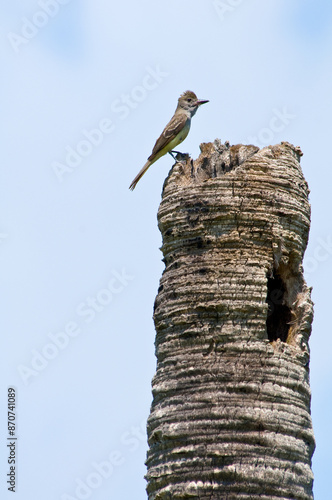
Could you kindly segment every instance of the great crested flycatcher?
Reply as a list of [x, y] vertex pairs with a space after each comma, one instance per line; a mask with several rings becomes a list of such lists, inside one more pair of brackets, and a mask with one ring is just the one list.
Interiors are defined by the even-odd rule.
[[144, 166], [131, 183], [129, 189], [133, 190], [136, 186], [137, 183], [151, 165], [155, 162], [162, 156], [169, 152], [174, 157], [172, 154], [172, 150], [186, 138], [189, 132], [192, 118], [200, 105], [209, 102], [208, 100], [199, 100], [193, 91], [186, 91], [179, 97], [177, 107], [173, 116], [154, 145], [152, 152]]

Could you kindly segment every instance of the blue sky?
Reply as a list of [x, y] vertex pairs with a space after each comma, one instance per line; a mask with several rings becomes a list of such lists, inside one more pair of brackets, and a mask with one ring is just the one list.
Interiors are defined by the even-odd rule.
[[[18, 476], [16, 500], [69, 500], [83, 498], [145, 499], [144, 463], [146, 451], [145, 424], [151, 404], [151, 379], [155, 371], [153, 305], [163, 267], [156, 217], [163, 182], [173, 162], [166, 156], [153, 165], [132, 193], [127, 188], [146, 160], [158, 135], [173, 113], [179, 93], [191, 88], [200, 98], [211, 100], [195, 116], [190, 134], [181, 148], [197, 158], [200, 144], [218, 138], [236, 143], [254, 142], [261, 147], [286, 140], [303, 148], [302, 169], [311, 189], [312, 223], [309, 244], [304, 261], [307, 283], [314, 288], [315, 316], [311, 344], [312, 414], [317, 447], [314, 458], [315, 500], [326, 499], [330, 493], [331, 449], [331, 353], [329, 279], [332, 263], [332, 237], [330, 198], [332, 177], [328, 152], [331, 139], [331, 91], [332, 5], [327, 1], [278, 1], [238, 0], [212, 1], [124, 2], [60, 0], [2, 2], [1, 54], [4, 71], [1, 79], [3, 156], [0, 232], [2, 314], [1, 406], [5, 406], [8, 385], [17, 389], [18, 438]], [[3, 439], [0, 452], [1, 470], [7, 471], [7, 452]], [[6, 436], [5, 407], [0, 411], [1, 436]], [[0, 486], [2, 498], [11, 498], [4, 482]], [[280, 128], [274, 130], [275, 117], [283, 116]]]

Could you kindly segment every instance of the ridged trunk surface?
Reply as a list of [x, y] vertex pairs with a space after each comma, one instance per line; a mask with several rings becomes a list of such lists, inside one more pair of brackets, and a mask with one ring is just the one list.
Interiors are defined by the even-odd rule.
[[314, 439], [310, 414], [309, 359], [308, 339], [311, 331], [312, 307], [309, 290], [303, 278], [302, 261], [307, 242], [310, 222], [310, 206], [308, 202], [308, 188], [299, 163], [301, 151], [286, 142], [260, 150], [254, 146], [230, 146], [217, 141], [201, 145], [201, 156], [194, 162], [186, 156], [176, 163], [165, 182], [158, 216], [165, 266], [155, 304], [155, 313], [157, 370], [153, 380], [153, 403], [148, 421], [147, 492], [150, 500], [173, 499], [306, 499], [313, 499], [311, 461], [314, 448]]

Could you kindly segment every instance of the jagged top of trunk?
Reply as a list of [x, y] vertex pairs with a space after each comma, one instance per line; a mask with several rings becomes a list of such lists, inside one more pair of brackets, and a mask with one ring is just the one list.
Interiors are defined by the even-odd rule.
[[[300, 159], [303, 154], [300, 147], [296, 147], [286, 141], [279, 144], [265, 147], [261, 149], [253, 145], [231, 145], [227, 140], [223, 145], [219, 139], [215, 139], [215, 142], [203, 143], [200, 146], [201, 153], [196, 160], [192, 160], [188, 154], [180, 154], [176, 157], [180, 162], [174, 166], [166, 180], [163, 189], [163, 196], [167, 195], [170, 189], [177, 187], [193, 186], [193, 185], [224, 176], [226, 173], [236, 169], [238, 174], [244, 171], [237, 168], [245, 163], [245, 167], [251, 169], [254, 164], [260, 162], [260, 170], [262, 173], [267, 172], [270, 161], [275, 159], [275, 164], [281, 166], [284, 164], [289, 168], [289, 155], [292, 155], [295, 161], [293, 166], [297, 167], [299, 176], [305, 187], [308, 195], [309, 189], [299, 166]], [[266, 160], [266, 167], [264, 170], [264, 157]], [[251, 157], [254, 161], [249, 161]]]

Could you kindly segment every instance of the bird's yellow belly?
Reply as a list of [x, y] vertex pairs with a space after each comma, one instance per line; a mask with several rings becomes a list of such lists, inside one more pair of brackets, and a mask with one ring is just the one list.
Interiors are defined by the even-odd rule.
[[189, 132], [190, 128], [190, 120], [188, 120], [184, 127], [163, 149], [158, 152], [152, 160], [152, 164], [156, 161], [161, 157], [171, 151], [184, 140], [187, 136]]
[[176, 137], [168, 144], [167, 149], [169, 151], [173, 150], [176, 146], [182, 142], [187, 136], [189, 132], [190, 128], [190, 121], [188, 120], [186, 124]]

